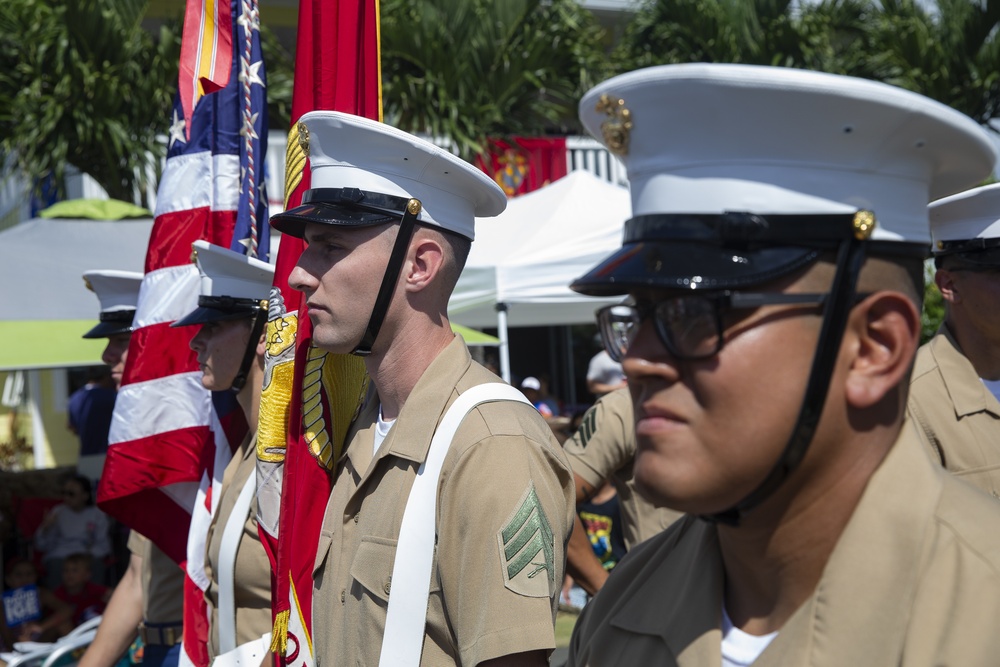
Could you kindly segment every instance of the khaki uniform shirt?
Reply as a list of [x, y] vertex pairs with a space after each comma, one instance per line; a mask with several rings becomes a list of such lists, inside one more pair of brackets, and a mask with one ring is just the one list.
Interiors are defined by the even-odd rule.
[[[469, 413], [456, 434], [441, 469], [436, 509], [438, 538], [434, 556], [421, 665], [474, 665], [492, 658], [532, 650], [554, 648], [554, 616], [564, 573], [565, 549], [573, 519], [573, 479], [563, 453], [543, 419], [530, 405], [510, 402], [484, 403]], [[378, 664], [395, 553], [403, 511], [419, 464], [424, 461], [433, 434], [446, 409], [460, 393], [474, 386], [500, 380], [472, 361], [463, 341], [457, 336], [423, 373], [373, 460], [374, 429], [380, 403], [373, 393], [348, 433], [348, 446], [338, 465], [320, 539], [314, 572], [313, 637], [317, 667]]]
[[133, 530], [130, 534], [128, 542], [129, 550], [142, 558], [141, 581], [143, 604], [143, 619], [146, 624], [167, 625], [181, 625], [183, 619], [184, 573], [180, 566], [145, 537]]
[[[1000, 654], [1000, 506], [988, 496], [941, 470], [921, 449], [908, 423], [903, 433], [872, 478], [827, 563], [815, 593], [793, 615], [753, 665], [757, 667], [907, 666], [913, 667], [997, 665]], [[585, 609], [574, 631], [568, 666], [640, 665], [718, 667], [721, 663], [721, 616], [724, 576], [715, 526], [688, 516], [627, 555], [611, 575], [605, 587]]]
[[[236, 644], [240, 645], [259, 638], [271, 630], [271, 574], [270, 563], [259, 537], [256, 520], [257, 502], [254, 496], [247, 516], [242, 517], [243, 528], [236, 554], [234, 573], [234, 596], [236, 608]], [[218, 567], [223, 534], [243, 486], [251, 476], [256, 476], [256, 438], [249, 435], [237, 451], [224, 472], [218, 508], [209, 528], [207, 540], [206, 570], [210, 583], [205, 595], [209, 613], [210, 627], [208, 642], [209, 658], [215, 658], [220, 652], [218, 617]]]
[[606, 480], [612, 483], [618, 495], [625, 546], [629, 549], [657, 534], [683, 515], [669, 508], [657, 508], [637, 493], [633, 476], [633, 463], [636, 451], [633, 407], [628, 388], [622, 388], [604, 395], [586, 414], [580, 427], [574, 435], [563, 444], [574, 473], [596, 489], [601, 487]]
[[987, 492], [1000, 498], [1000, 403], [985, 386], [969, 361], [962, 353], [946, 326], [942, 326], [938, 333], [919, 350], [912, 375], [908, 407], [908, 412], [923, 443], [937, 460], [948, 470]]

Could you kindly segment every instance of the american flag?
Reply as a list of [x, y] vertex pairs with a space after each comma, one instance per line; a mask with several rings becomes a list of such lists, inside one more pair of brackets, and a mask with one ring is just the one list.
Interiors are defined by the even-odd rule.
[[265, 82], [259, 39], [259, 18], [256, 0], [234, 0], [231, 4], [189, 0], [185, 16], [179, 95], [172, 110], [166, 166], [158, 190], [155, 217], [126, 366], [109, 437], [110, 446], [98, 493], [98, 503], [106, 512], [147, 537], [187, 570], [183, 664], [207, 665], [207, 626], [202, 592], [208, 583], [204, 573], [205, 540], [226, 465], [248, 430], [245, 419], [231, 392], [210, 393], [201, 386], [201, 373], [189, 343], [195, 331], [188, 327], [170, 329], [170, 324], [197, 306], [198, 273], [191, 261], [192, 243], [199, 239], [266, 259], [268, 251], [267, 197], [262, 193], [267, 121]]
[[[275, 574], [272, 590], [273, 629], [271, 650], [281, 667], [311, 667], [315, 662], [312, 650], [312, 569], [332, 478], [330, 473], [341, 449], [350, 422], [364, 396], [368, 378], [359, 356], [327, 354], [311, 345], [311, 327], [303, 295], [288, 288], [288, 277], [305, 245], [300, 239], [285, 237], [278, 255], [268, 323], [266, 365], [258, 431], [258, 529]], [[332, 109], [381, 121], [381, 103], [378, 0], [300, 0], [291, 129], [286, 156], [286, 209], [298, 205], [310, 182], [309, 167], [295, 121], [309, 110]]]

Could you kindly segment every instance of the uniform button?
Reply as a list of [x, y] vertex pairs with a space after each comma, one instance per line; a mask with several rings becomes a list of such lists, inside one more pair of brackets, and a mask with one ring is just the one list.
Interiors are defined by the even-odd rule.
[[344, 604], [346, 599], [346, 589], [342, 589], [340, 596], [340, 600], [342, 604]]
[[360, 513], [359, 512], [355, 514], [353, 518], [355, 524], [358, 524], [359, 522]]
[[390, 594], [391, 584], [391, 577], [390, 580], [385, 583], [384, 587], [384, 591], [387, 595]]

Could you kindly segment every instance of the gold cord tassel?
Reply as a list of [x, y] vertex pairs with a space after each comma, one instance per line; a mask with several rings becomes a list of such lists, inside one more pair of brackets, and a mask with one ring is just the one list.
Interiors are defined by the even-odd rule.
[[282, 656], [286, 655], [287, 647], [287, 638], [290, 613], [288, 609], [277, 614], [274, 621], [270, 649], [271, 652]]

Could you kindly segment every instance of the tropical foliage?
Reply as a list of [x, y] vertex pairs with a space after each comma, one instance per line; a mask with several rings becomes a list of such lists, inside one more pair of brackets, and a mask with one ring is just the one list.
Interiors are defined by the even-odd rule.
[[939, 0], [934, 8], [915, 0], [825, 0], [815, 3], [787, 0], [647, 0], [639, 9], [614, 54], [615, 69], [620, 72], [648, 65], [690, 62], [725, 62], [762, 64], [813, 69], [880, 80], [913, 90], [952, 106], [984, 124], [1000, 114], [1000, 0]]
[[469, 158], [481, 152], [486, 137], [522, 134], [537, 135], [553, 129], [565, 130], [575, 124], [575, 107], [580, 95], [592, 84], [604, 61], [600, 45], [601, 34], [590, 12], [582, 8], [577, 0], [385, 0], [382, 4], [382, 58], [385, 120], [403, 129], [450, 140], [462, 156]]
[[67, 165], [72, 163], [93, 176], [113, 198], [132, 200], [134, 191], [145, 177], [147, 167], [159, 165], [160, 146], [154, 137], [164, 128], [164, 109], [169, 109], [174, 89], [179, 48], [178, 34], [164, 27], [156, 39], [140, 27], [147, 0], [4, 0], [0, 5], [0, 125], [0, 151], [13, 157], [17, 168], [37, 182], [51, 174], [56, 187], [61, 190]]

